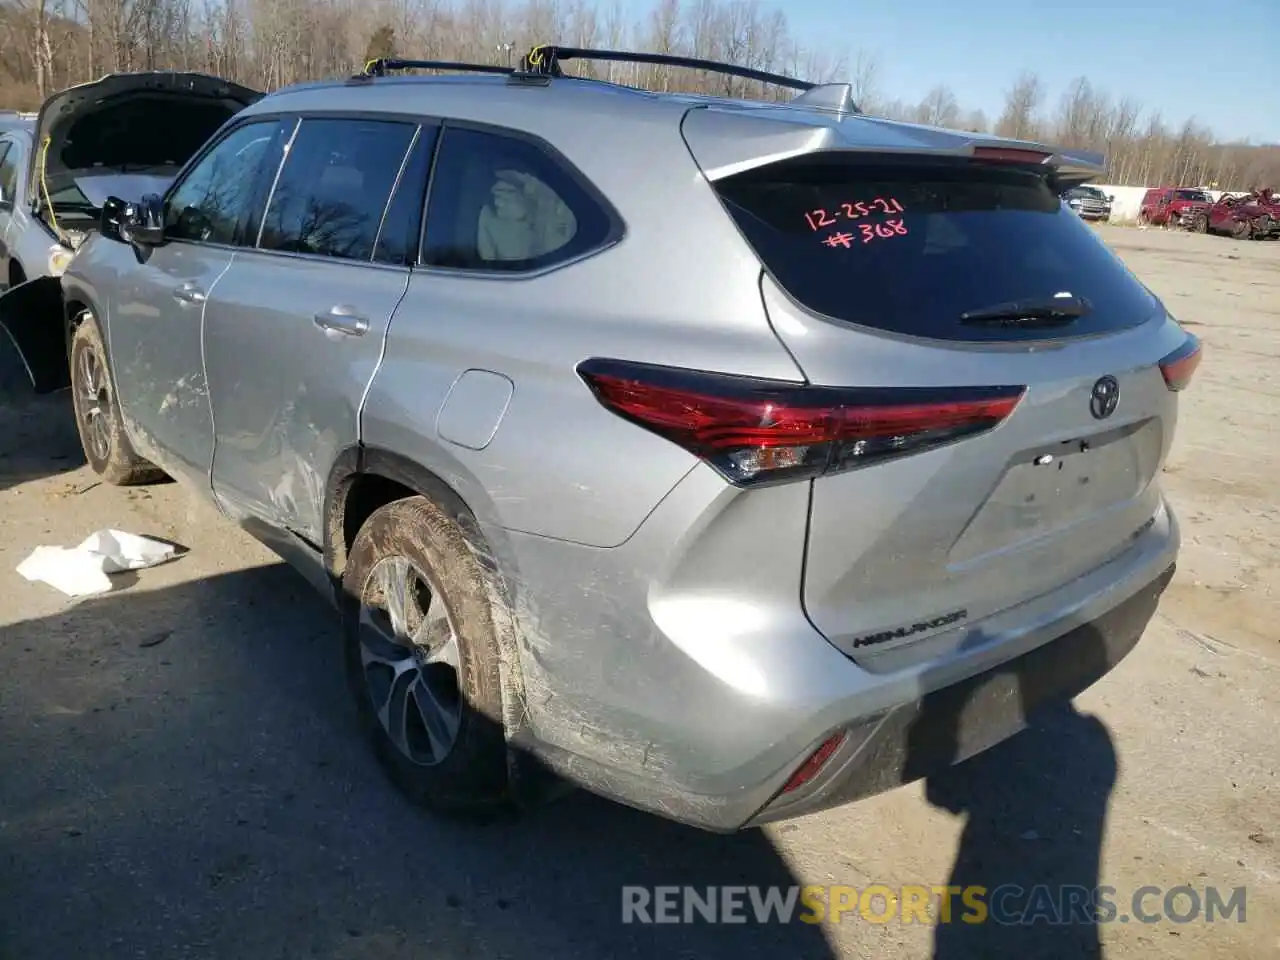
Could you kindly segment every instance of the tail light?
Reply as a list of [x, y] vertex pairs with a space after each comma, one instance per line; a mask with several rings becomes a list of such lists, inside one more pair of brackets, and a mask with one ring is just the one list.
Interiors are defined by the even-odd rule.
[[838, 388], [807, 385], [603, 359], [582, 362], [577, 370], [603, 407], [675, 443], [712, 465], [733, 484], [745, 486], [820, 476], [912, 454], [990, 430], [1010, 415], [1026, 389], [1020, 386], [937, 388]]
[[1188, 333], [1185, 341], [1179, 348], [1162, 359], [1159, 365], [1168, 389], [1175, 392], [1185, 389], [1190, 383], [1202, 357], [1200, 341], [1195, 335]]

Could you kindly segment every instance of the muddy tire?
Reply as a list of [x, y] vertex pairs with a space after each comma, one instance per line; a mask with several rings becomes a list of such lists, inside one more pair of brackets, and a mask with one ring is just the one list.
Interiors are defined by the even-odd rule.
[[85, 314], [73, 333], [70, 350], [70, 378], [76, 424], [83, 452], [92, 470], [106, 482], [115, 485], [133, 485], [159, 482], [166, 479], [166, 474], [134, 451], [125, 432], [106, 358], [106, 353], [96, 319], [90, 314]]
[[1252, 230], [1251, 223], [1246, 220], [1242, 220], [1235, 223], [1231, 229], [1231, 236], [1236, 239], [1241, 240], [1246, 240], [1250, 238]]
[[444, 814], [484, 814], [507, 800], [507, 751], [503, 720], [503, 686], [497, 616], [482, 568], [459, 525], [426, 497], [413, 497], [390, 503], [373, 512], [355, 537], [342, 578], [344, 656], [348, 683], [363, 729], [388, 777], [414, 803]]
[[1204, 234], [1208, 232], [1208, 217], [1204, 214], [1199, 214], [1193, 219], [1190, 230], [1195, 233]]

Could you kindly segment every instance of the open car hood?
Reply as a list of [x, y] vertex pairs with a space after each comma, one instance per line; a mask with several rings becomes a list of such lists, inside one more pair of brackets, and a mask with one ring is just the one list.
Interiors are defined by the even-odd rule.
[[[59, 91], [44, 102], [35, 121], [36, 162], [31, 165], [32, 196], [42, 195], [45, 188], [52, 197], [86, 175], [114, 173], [176, 172], [228, 119], [263, 96], [260, 92], [205, 74], [158, 71], [108, 75], [98, 80]], [[41, 157], [44, 161], [44, 189], [40, 185]]]

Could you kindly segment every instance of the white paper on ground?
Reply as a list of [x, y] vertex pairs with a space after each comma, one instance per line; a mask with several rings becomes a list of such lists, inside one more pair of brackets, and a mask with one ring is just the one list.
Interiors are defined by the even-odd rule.
[[112, 587], [109, 574], [155, 566], [175, 556], [177, 550], [173, 545], [142, 536], [111, 529], [95, 532], [75, 548], [39, 546], [17, 567], [17, 572], [29, 581], [44, 582], [72, 598], [109, 592]]

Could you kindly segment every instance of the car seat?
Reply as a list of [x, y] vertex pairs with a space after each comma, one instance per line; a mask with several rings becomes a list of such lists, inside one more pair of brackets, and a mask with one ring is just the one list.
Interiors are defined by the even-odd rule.
[[571, 210], [551, 188], [534, 176], [514, 169], [507, 168], [496, 170], [488, 187], [488, 196], [479, 211], [476, 229], [477, 252], [481, 262], [533, 260], [559, 249], [571, 241], [577, 230], [576, 218]]

